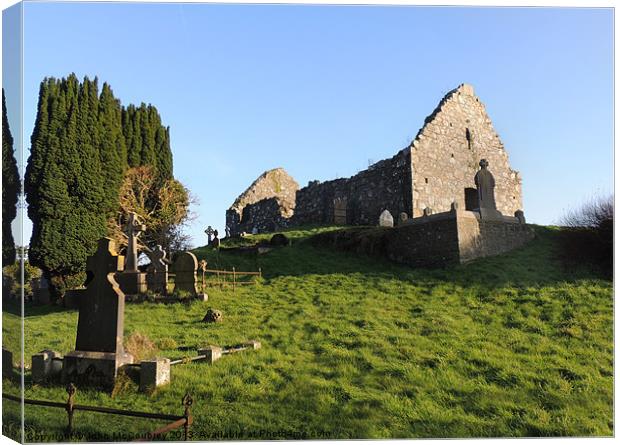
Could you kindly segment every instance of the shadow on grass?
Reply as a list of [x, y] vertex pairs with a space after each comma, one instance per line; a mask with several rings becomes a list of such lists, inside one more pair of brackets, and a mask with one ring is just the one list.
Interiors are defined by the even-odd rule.
[[264, 255], [243, 255], [226, 253], [203, 247], [194, 251], [200, 259], [206, 259], [212, 267], [231, 270], [233, 266], [238, 270], [262, 270], [263, 276], [267, 283], [273, 279], [286, 276], [302, 277], [310, 275], [350, 274], [361, 273], [370, 278], [378, 278], [399, 279], [423, 285], [429, 285], [451, 283], [464, 286], [475, 286], [487, 288], [503, 287], [509, 285], [526, 287], [551, 285], [560, 282], [583, 280], [605, 280], [604, 276], [586, 266], [567, 268], [561, 257], [559, 242], [560, 230], [556, 228], [532, 225], [536, 238], [523, 247], [501, 255], [478, 259], [467, 264], [446, 266], [442, 268], [414, 268], [390, 262], [386, 259], [332, 250], [325, 247], [316, 247], [309, 244], [308, 237], [299, 236], [293, 239], [292, 246], [275, 249]]

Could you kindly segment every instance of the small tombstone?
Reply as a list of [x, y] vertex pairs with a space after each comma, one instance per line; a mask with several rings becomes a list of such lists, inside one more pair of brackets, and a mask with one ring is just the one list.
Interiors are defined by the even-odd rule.
[[33, 299], [36, 303], [41, 304], [49, 304], [51, 300], [50, 295], [49, 285], [49, 281], [43, 276], [33, 279], [31, 282], [32, 292], [33, 290]]
[[514, 215], [518, 220], [520, 224], [525, 224], [526, 222], [525, 218], [524, 213], [522, 210], [519, 210], [515, 211]]
[[257, 227], [253, 227], [252, 232], [250, 232], [254, 235], [255, 235], [259, 233], [259, 229]]
[[215, 248], [219, 248], [220, 246], [220, 242], [218, 230], [214, 230], [213, 237], [214, 235], [214, 237], [210, 245]]
[[386, 209], [381, 214], [379, 218], [379, 226], [384, 227], [392, 227], [394, 226], [394, 222], [393, 217], [390, 212]]
[[168, 271], [168, 265], [165, 260], [166, 254], [161, 245], [157, 245], [155, 249], [149, 252], [147, 250], [147, 255], [151, 262], [147, 267], [146, 272], [147, 288], [151, 291], [155, 292], [161, 295], [167, 295]]
[[399, 215], [399, 224], [403, 224], [404, 223], [408, 220], [408, 216], [406, 212], [401, 212]]
[[13, 356], [12, 352], [7, 349], [2, 348], [2, 374], [3, 378], [9, 378], [13, 376]]
[[117, 254], [115, 243], [111, 238], [101, 238], [98, 243], [98, 249], [87, 261], [87, 269], [91, 277], [80, 305], [77, 330], [76, 349], [65, 356], [62, 373], [64, 381], [110, 388], [114, 386], [118, 370], [122, 365], [133, 362], [133, 356], [124, 351], [123, 342], [125, 296], [114, 277], [123, 266], [123, 257]]
[[209, 308], [207, 312], [202, 321], [204, 322], [211, 323], [218, 323], [222, 321], [222, 315], [221, 311]]
[[210, 226], [209, 225], [205, 231], [206, 235], [207, 233], [208, 241], [208, 245], [210, 245], [212, 241], [212, 237], [214, 233], [214, 229]]
[[427, 207], [423, 209], [423, 216], [427, 217], [431, 215], [433, 213], [431, 208]]
[[198, 294], [197, 283], [197, 274], [198, 262], [196, 256], [190, 252], [182, 252], [177, 258], [174, 264], [175, 280], [175, 292], [180, 291], [189, 292], [191, 296], [195, 298]]

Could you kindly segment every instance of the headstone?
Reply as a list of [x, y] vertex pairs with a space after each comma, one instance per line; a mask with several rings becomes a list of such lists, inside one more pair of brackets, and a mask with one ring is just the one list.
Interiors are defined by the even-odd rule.
[[60, 376], [61, 375], [62, 367], [61, 354], [55, 351], [49, 350], [45, 350], [33, 355], [31, 359], [31, 374], [33, 383], [46, 383]]
[[425, 207], [423, 211], [423, 216], [427, 217], [428, 216], [432, 215], [432, 209], [428, 207]]
[[204, 322], [213, 323], [217, 323], [222, 321], [222, 315], [221, 311], [209, 308], [207, 312], [202, 321]]
[[98, 243], [98, 248], [93, 256], [88, 257], [87, 270], [92, 278], [87, 284], [86, 292], [80, 306], [77, 331], [76, 349], [65, 356], [62, 374], [65, 382], [109, 388], [113, 388], [119, 367], [133, 362], [133, 356], [124, 351], [123, 342], [125, 296], [115, 279], [115, 273], [121, 270], [123, 263], [123, 257], [117, 254], [115, 243], [111, 238], [101, 238]]
[[399, 224], [403, 224], [404, 223], [408, 220], [408, 216], [407, 213], [403, 212], [402, 211], [399, 215]]
[[43, 276], [33, 279], [31, 282], [33, 293], [33, 299], [36, 303], [41, 304], [49, 304], [51, 300], [50, 295], [49, 285], [49, 281]]
[[212, 241], [212, 237], [214, 233], [214, 229], [210, 226], [209, 225], [205, 231], [206, 235], [207, 233], [208, 241], [208, 245], [210, 245]]
[[347, 221], [347, 197], [340, 197], [335, 199], [334, 200], [334, 223], [337, 225], [346, 225]]
[[9, 378], [13, 376], [13, 356], [12, 352], [2, 347], [2, 374], [3, 378]]
[[520, 224], [525, 224], [526, 222], [525, 218], [524, 213], [522, 210], [519, 210], [515, 211], [514, 215], [518, 220]]
[[489, 162], [485, 159], [481, 159], [479, 163], [481, 169], [475, 174], [474, 181], [477, 188], [479, 201], [479, 208], [478, 210], [482, 218], [494, 218], [501, 217], [501, 213], [497, 211], [494, 194], [495, 180], [488, 168]]
[[392, 216], [390, 212], [386, 209], [381, 214], [379, 218], [379, 226], [384, 227], [393, 227], [394, 225], [394, 221]]
[[196, 256], [190, 252], [181, 252], [178, 256], [174, 264], [175, 280], [175, 292], [187, 292], [194, 298], [198, 296], [197, 281], [197, 274], [198, 262]]
[[145, 360], [140, 363], [140, 390], [144, 392], [149, 391], [161, 386], [168, 384], [170, 381], [170, 359], [166, 358], [157, 358], [152, 360]]
[[127, 225], [125, 226], [126, 234], [128, 239], [127, 254], [123, 271], [118, 276], [118, 282], [123, 292], [129, 295], [136, 295], [144, 293], [147, 289], [146, 274], [138, 270], [138, 237], [146, 228], [139, 220], [135, 212], [130, 212]]
[[220, 244], [219, 234], [217, 230], [214, 230], [213, 236], [214, 236], [211, 246], [215, 248], [219, 248]]
[[252, 232], [250, 232], [254, 235], [255, 235], [259, 233], [259, 229], [257, 227], [253, 227]]
[[146, 272], [147, 289], [151, 291], [163, 295], [167, 295], [168, 273], [168, 265], [165, 260], [166, 254], [161, 245], [157, 245], [155, 249], [146, 253], [151, 262], [147, 267]]

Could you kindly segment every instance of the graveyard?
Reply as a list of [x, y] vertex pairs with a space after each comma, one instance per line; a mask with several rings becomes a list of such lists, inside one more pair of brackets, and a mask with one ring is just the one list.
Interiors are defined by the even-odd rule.
[[[142, 392], [139, 381], [120, 371], [112, 391], [77, 384], [76, 403], [154, 412], [178, 412], [185, 393], [193, 395], [192, 440], [243, 439], [451, 437], [612, 435], [613, 361], [612, 282], [587, 268], [567, 269], [558, 256], [558, 228], [529, 225], [535, 238], [519, 248], [504, 254], [439, 268], [413, 268], [381, 258], [327, 248], [313, 240], [342, 230], [337, 226], [297, 227], [281, 231], [291, 243], [268, 249], [252, 248], [273, 238], [271, 232], [221, 240], [219, 249], [207, 245], [193, 250], [197, 263], [216, 270], [263, 271], [250, 285], [233, 287], [223, 279], [207, 278], [204, 290], [208, 298], [180, 299], [172, 302], [126, 301], [124, 309], [124, 350], [138, 362], [160, 357], [182, 362], [170, 368], [170, 383]], [[79, 310], [60, 306], [27, 304], [25, 316], [25, 398], [48, 400], [66, 400], [65, 384], [32, 382], [32, 355], [48, 348], [66, 355], [75, 349]], [[78, 412], [73, 441], [152, 431], [159, 424], [149, 419], [127, 419]], [[56, 439], [64, 434], [63, 414], [46, 407], [26, 405], [26, 437]], [[3, 315], [3, 347], [19, 351], [18, 308], [5, 303]], [[188, 360], [209, 345], [231, 349], [252, 339], [261, 343], [260, 349], [224, 355], [216, 361]], [[10, 436], [16, 433], [20, 418], [5, 409], [2, 431]], [[3, 379], [5, 393], [18, 394], [19, 386], [13, 379]], [[219, 313], [218, 322], [203, 322], [208, 311]], [[200, 268], [196, 280], [202, 292]]]

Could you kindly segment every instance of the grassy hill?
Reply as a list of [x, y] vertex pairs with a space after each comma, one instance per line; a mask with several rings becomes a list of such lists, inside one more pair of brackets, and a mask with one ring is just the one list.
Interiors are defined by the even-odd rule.
[[[262, 341], [263, 349], [226, 356], [214, 364], [196, 363], [172, 367], [172, 383], [150, 395], [138, 393], [136, 384], [127, 380], [115, 395], [79, 388], [76, 402], [140, 410], [181, 413], [181, 398], [188, 389], [194, 396], [194, 439], [361, 438], [613, 435], [613, 284], [586, 270], [566, 270], [557, 256], [557, 231], [536, 226], [537, 238], [524, 248], [502, 256], [478, 260], [470, 264], [434, 270], [413, 269], [378, 260], [315, 248], [304, 242], [309, 235], [336, 227], [289, 231], [293, 244], [262, 255], [216, 252], [205, 247], [194, 250], [198, 257], [207, 259], [211, 267], [264, 272], [259, 284], [235, 289], [208, 286], [209, 301], [166, 305], [153, 303], [126, 305], [125, 334], [143, 333], [160, 346], [159, 356], [178, 358], [205, 344], [232, 345], [252, 338]], [[32, 354], [48, 347], [66, 353], [74, 347], [77, 311], [33, 306], [25, 311], [26, 363]], [[82, 440], [97, 432], [150, 431], [162, 423], [78, 412], [75, 423]], [[28, 433], [61, 434], [66, 417], [61, 410], [26, 406], [26, 422]], [[26, 397], [65, 401], [64, 387], [32, 385], [26, 374]], [[3, 316], [3, 345], [14, 350], [19, 340], [14, 330], [19, 321], [15, 311], [6, 307]], [[209, 306], [223, 311], [223, 324], [204, 324], [200, 322]], [[8, 433], [18, 420], [5, 402], [4, 431]], [[5, 378], [3, 391], [15, 394], [19, 387]], [[259, 234], [245, 244], [267, 237]]]

